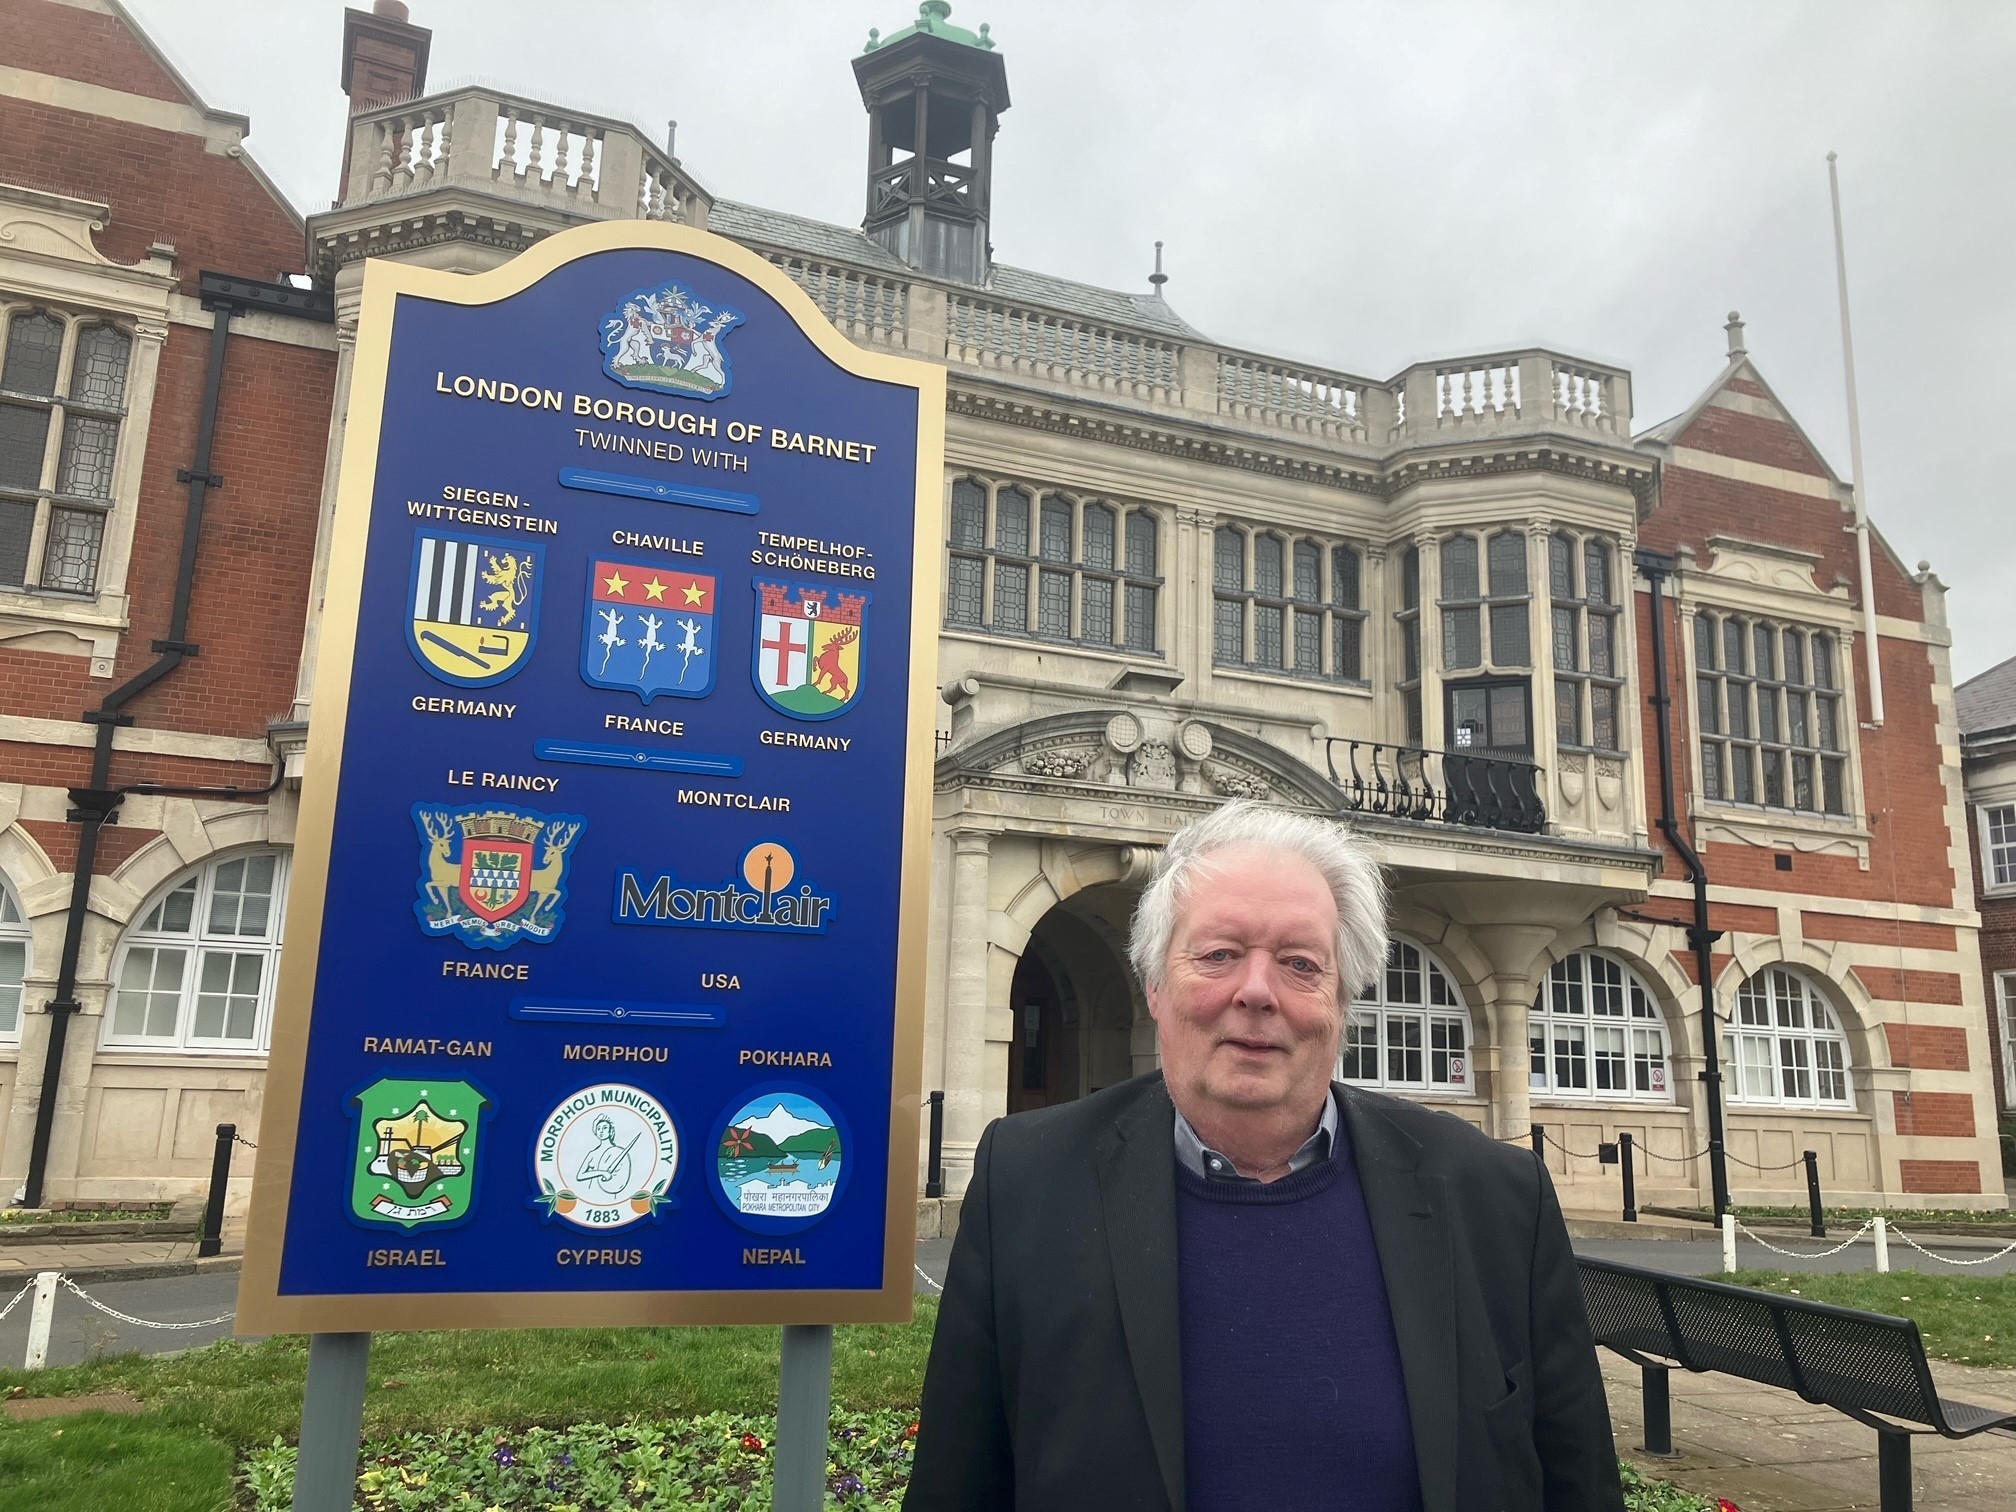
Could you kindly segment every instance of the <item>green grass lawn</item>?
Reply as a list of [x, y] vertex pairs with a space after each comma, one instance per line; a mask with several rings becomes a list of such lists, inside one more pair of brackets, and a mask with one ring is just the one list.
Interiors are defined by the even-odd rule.
[[2016, 1276], [1931, 1275], [1911, 1272], [1788, 1275], [1777, 1271], [1751, 1270], [1711, 1279], [1917, 1320], [1928, 1356], [1974, 1365], [2016, 1368]]
[[[1881, 1212], [1889, 1226], [1920, 1230], [1987, 1226], [1993, 1228], [2016, 1227], [2016, 1213], [2008, 1209], [1902, 1209], [1840, 1208], [1823, 1206], [1823, 1218], [1831, 1234], [1841, 1238]], [[1761, 1220], [1796, 1223], [1803, 1227], [1810, 1221], [1810, 1207], [1804, 1206], [1731, 1207], [1731, 1211], [1744, 1222], [1753, 1224]]]

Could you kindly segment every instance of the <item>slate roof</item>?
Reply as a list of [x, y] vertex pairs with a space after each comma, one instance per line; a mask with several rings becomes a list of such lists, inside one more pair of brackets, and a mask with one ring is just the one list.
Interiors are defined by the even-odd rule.
[[2016, 728], [2016, 656], [1957, 686], [1955, 693], [1959, 724], [1963, 737]]
[[[1205, 339], [1164, 301], [1149, 295], [1110, 290], [1042, 273], [996, 264], [985, 292], [1010, 301], [1036, 305], [1099, 322], [1145, 328], [1184, 338]], [[853, 263], [908, 278], [916, 272], [857, 229], [722, 199], [713, 203], [707, 228], [732, 238], [783, 247], [817, 257]]]

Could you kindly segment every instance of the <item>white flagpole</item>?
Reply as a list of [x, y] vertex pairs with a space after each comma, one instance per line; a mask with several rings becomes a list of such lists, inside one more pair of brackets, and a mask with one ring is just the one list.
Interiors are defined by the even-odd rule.
[[1863, 638], [1867, 658], [1870, 690], [1869, 725], [1881, 728], [1885, 718], [1875, 607], [1873, 597], [1868, 520], [1849, 305], [1843, 229], [1835, 152], [1827, 153], [1832, 208], [1852, 470], [1851, 483], [1863, 619]]

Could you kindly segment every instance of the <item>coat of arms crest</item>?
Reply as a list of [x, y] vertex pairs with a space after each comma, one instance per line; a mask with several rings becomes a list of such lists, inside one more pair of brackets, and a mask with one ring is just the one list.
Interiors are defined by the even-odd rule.
[[499, 683], [523, 669], [536, 641], [539, 595], [543, 577], [543, 547], [422, 531], [416, 538], [409, 595], [408, 643], [418, 663], [435, 678], [459, 686], [476, 687]]
[[608, 376], [627, 386], [705, 399], [724, 397], [732, 388], [732, 362], [721, 346], [731, 330], [745, 321], [743, 313], [726, 305], [709, 304], [675, 280], [630, 293], [601, 323], [601, 344]]
[[579, 815], [550, 815], [502, 804], [459, 808], [416, 803], [411, 811], [422, 840], [422, 857], [415, 914], [428, 935], [454, 934], [470, 947], [503, 950], [523, 939], [544, 943], [556, 937], [564, 920], [565, 884], [569, 852], [587, 822]]
[[423, 1224], [445, 1228], [468, 1218], [474, 1197], [477, 1124], [489, 1101], [467, 1082], [381, 1079], [351, 1097], [350, 1111], [357, 1124], [349, 1215], [362, 1224], [412, 1229]]
[[581, 649], [581, 676], [592, 686], [633, 691], [647, 704], [660, 695], [698, 698], [710, 693], [714, 685], [715, 577], [636, 563], [599, 560], [592, 563]]
[[866, 610], [872, 596], [862, 591], [837, 591], [813, 585], [755, 579], [753, 585], [758, 598], [758, 629], [753, 650], [752, 671], [757, 690], [768, 705], [799, 720], [825, 720], [843, 713], [860, 694]]

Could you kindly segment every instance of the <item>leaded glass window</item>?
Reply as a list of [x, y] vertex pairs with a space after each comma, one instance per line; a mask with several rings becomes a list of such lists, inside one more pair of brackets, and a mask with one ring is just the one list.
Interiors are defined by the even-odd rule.
[[1695, 691], [1703, 796], [1711, 800], [1843, 817], [1848, 814], [1846, 726], [1835, 668], [1838, 644], [1831, 634], [1704, 608], [1694, 615]]
[[1235, 526], [1220, 526], [1213, 534], [1214, 661], [1219, 665], [1323, 679], [1363, 680], [1359, 556], [1354, 549], [1307, 538], [1290, 539], [1270, 531], [1249, 533]]
[[73, 320], [54, 311], [17, 306], [0, 308], [0, 540], [0, 585], [88, 595], [95, 592], [104, 531], [113, 496], [133, 338], [103, 322]]
[[1597, 537], [1580, 538], [1561, 531], [1549, 537], [1550, 659], [1554, 677], [1558, 745], [1607, 751], [1622, 750], [1617, 713], [1623, 684], [1619, 656], [1619, 609], [1612, 594], [1612, 545]]

